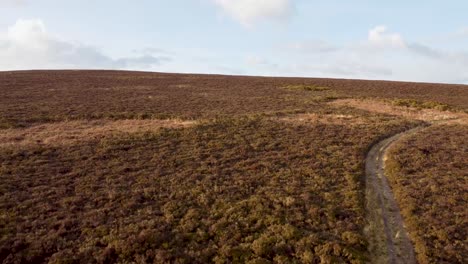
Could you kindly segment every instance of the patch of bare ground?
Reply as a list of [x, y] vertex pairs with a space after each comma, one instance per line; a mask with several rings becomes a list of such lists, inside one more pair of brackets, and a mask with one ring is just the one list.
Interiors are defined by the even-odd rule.
[[62, 122], [41, 124], [26, 128], [9, 129], [3, 130], [0, 136], [0, 147], [32, 145], [32, 144], [57, 146], [62, 145], [66, 145], [96, 139], [101, 139], [109, 135], [129, 133], [149, 132], [164, 128], [181, 128], [194, 125], [197, 121], [185, 121], [174, 119], [166, 120], [118, 120], [114, 121], [106, 120], [80, 121], [66, 121]]
[[409, 107], [396, 106], [380, 100], [362, 99], [339, 99], [328, 104], [335, 106], [342, 106], [355, 108], [371, 112], [383, 114], [387, 114], [412, 119], [430, 122], [439, 121], [449, 121], [453, 123], [468, 123], [468, 113], [444, 111], [433, 109], [420, 109]]

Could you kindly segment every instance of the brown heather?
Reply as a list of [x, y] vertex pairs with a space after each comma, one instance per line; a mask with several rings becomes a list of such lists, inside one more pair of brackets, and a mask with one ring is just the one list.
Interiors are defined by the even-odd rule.
[[389, 179], [401, 209], [417, 252], [419, 263], [464, 263], [468, 258], [468, 213], [467, 209], [468, 191], [468, 126], [459, 124], [453, 125], [439, 125], [428, 128], [398, 143], [389, 154], [387, 164]]
[[335, 106], [345, 106], [363, 110], [376, 113], [386, 114], [403, 117], [405, 118], [430, 122], [435, 121], [440, 121], [457, 120], [457, 122], [463, 122], [468, 120], [468, 113], [462, 112], [453, 112], [445, 111], [437, 109], [419, 109], [415, 107], [408, 107], [397, 105], [395, 105], [391, 102], [381, 100], [359, 99], [340, 99], [330, 103], [330, 105]]
[[366, 258], [366, 241], [362, 234], [364, 223], [361, 180], [364, 155], [370, 143], [382, 136], [402, 129], [409, 124], [399, 121], [381, 125], [375, 122], [355, 127], [325, 124], [289, 125], [258, 118], [240, 118], [219, 120], [184, 129], [165, 129], [155, 133], [139, 133], [64, 146], [26, 146], [18, 148], [3, 148], [0, 153], [2, 198], [0, 202], [3, 218], [2, 256], [24, 262], [125, 261], [196, 263], [264, 261], [283, 262], [345, 262], [362, 263]]
[[[252, 114], [286, 112], [308, 112], [317, 110], [321, 102], [343, 97], [367, 97], [393, 99], [412, 99], [423, 101], [439, 102], [468, 111], [467, 86], [376, 81], [292, 78], [268, 78], [212, 75], [194, 75], [109, 71], [25, 71], [23, 72], [0, 72], [0, 128], [27, 126], [36, 123], [89, 119], [163, 119], [172, 118], [193, 119]], [[327, 90], [311, 91], [304, 89], [289, 89], [284, 87], [327, 87]]]
[[[364, 263], [369, 260], [368, 240], [364, 235], [365, 220], [364, 165], [366, 153], [374, 143], [396, 133], [429, 121], [441, 119], [441, 113], [457, 119], [468, 109], [468, 86], [372, 81], [293, 78], [272, 78], [106, 71], [25, 71], [0, 73], [0, 260], [4, 263], [333, 263]], [[466, 169], [462, 167], [466, 150], [462, 148], [465, 127], [460, 124], [438, 126], [439, 132], [433, 135], [436, 144], [431, 144], [426, 131], [419, 137], [402, 144], [392, 152], [399, 167], [393, 167], [392, 183], [419, 253], [425, 252], [420, 259], [459, 262], [467, 256], [466, 242], [461, 245], [453, 239], [466, 239], [466, 209], [459, 202], [466, 202]], [[426, 163], [417, 156], [420, 146], [429, 147], [430, 158]], [[418, 229], [418, 217], [435, 229]], [[421, 118], [416, 111], [433, 111], [429, 118]], [[426, 170], [448, 172], [435, 178]], [[422, 231], [432, 235], [429, 241], [423, 235]], [[412, 180], [410, 175], [417, 175], [418, 182]], [[445, 218], [436, 218], [435, 211]], [[453, 212], [458, 215], [450, 221]]]

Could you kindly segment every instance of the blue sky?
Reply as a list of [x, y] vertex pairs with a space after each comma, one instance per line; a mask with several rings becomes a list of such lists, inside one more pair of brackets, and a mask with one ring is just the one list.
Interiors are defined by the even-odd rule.
[[456, 83], [468, 83], [468, 0], [427, 1], [307, 0], [117, 0], [112, 1], [104, 0], [0, 0], [0, 70], [8, 70], [50, 68], [55, 69], [68, 68], [123, 69], [155, 71], [283, 76], [354, 78]]

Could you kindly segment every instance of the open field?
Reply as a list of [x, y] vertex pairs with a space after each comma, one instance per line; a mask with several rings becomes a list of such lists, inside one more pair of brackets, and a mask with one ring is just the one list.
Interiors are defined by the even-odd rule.
[[[439, 122], [421, 133], [395, 142], [388, 154], [389, 180], [419, 261], [423, 263], [439, 262], [462, 263], [466, 256], [466, 184], [467, 176], [466, 143], [468, 100], [468, 86], [374, 81], [289, 78], [274, 78], [105, 71], [28, 71], [0, 73], [0, 257], [4, 263], [211, 263], [365, 263], [377, 260], [369, 251], [373, 239], [365, 231], [372, 221], [366, 206], [366, 157], [372, 146], [384, 139], [412, 128]], [[420, 157], [420, 149], [428, 147], [427, 136], [438, 142], [430, 146], [428, 160]], [[418, 220], [432, 224], [425, 227]]]

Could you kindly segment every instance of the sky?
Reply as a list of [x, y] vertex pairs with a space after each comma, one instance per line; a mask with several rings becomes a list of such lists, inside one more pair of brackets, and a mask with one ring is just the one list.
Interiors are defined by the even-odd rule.
[[0, 0], [0, 71], [32, 69], [114, 69], [168, 72], [277, 76], [320, 77], [359, 79], [375, 79], [468, 84], [468, 0], [416, 0], [410, 1], [352, 0], [111, 0]]

